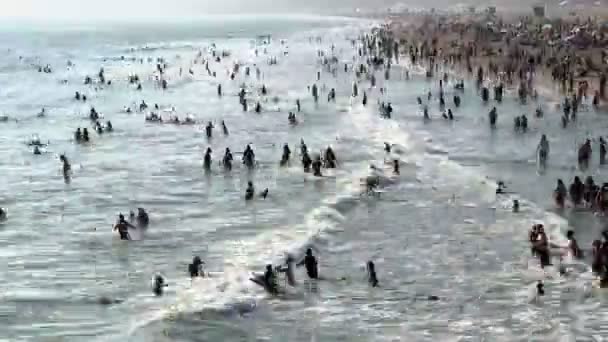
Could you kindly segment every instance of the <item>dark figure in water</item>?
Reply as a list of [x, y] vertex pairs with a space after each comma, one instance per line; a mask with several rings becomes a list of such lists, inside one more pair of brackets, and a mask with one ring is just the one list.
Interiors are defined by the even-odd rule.
[[535, 252], [539, 257], [541, 266], [543, 268], [551, 265], [548, 239], [544, 231], [543, 225], [539, 224], [537, 227], [537, 241], [533, 243], [533, 247]]
[[82, 135], [82, 141], [87, 142], [91, 141], [90, 140], [88, 130], [87, 128], [83, 128]]
[[104, 132], [103, 128], [98, 120], [95, 124], [95, 128], [98, 134], [103, 134]]
[[280, 166], [286, 166], [288, 163], [290, 159], [291, 151], [288, 145], [289, 144], [284, 144], [283, 148], [283, 152], [282, 157], [280, 162]]
[[278, 292], [277, 284], [276, 281], [276, 277], [271, 265], [270, 264], [266, 266], [266, 270], [264, 276], [264, 283], [267, 288], [269, 292], [276, 295]]
[[302, 161], [304, 172], [310, 172], [310, 169], [312, 164], [312, 160], [309, 155], [307, 151], [304, 151], [302, 157]]
[[315, 161], [312, 162], [313, 175], [318, 177], [322, 177], [321, 169], [322, 165], [321, 157], [319, 156], [317, 156], [315, 160]]
[[512, 210], [514, 213], [518, 213], [519, 212], [520, 204], [519, 206], [519, 201], [516, 199], [514, 199], [513, 202]]
[[113, 127], [111, 121], [107, 121], [106, 126], [106, 131], [111, 132], [113, 131]]
[[602, 244], [600, 240], [594, 240], [592, 243], [592, 271], [597, 274], [601, 274], [605, 271], [605, 267], [603, 264], [603, 258], [602, 254], [601, 247]]
[[522, 132], [526, 132], [528, 127], [528, 121], [526, 116], [524, 115], [522, 115], [521, 118], [521, 130]]
[[372, 261], [368, 261], [367, 266], [368, 276], [368, 280], [369, 284], [373, 287], [377, 287], [379, 283], [377, 277], [374, 264]]
[[496, 107], [493, 107], [491, 111], [490, 111], [488, 115], [489, 115], [490, 126], [491, 128], [495, 128], [496, 127], [497, 115], [497, 111]]
[[582, 251], [579, 247], [578, 243], [575, 237], [574, 236], [574, 231], [572, 230], [568, 230], [567, 233], [568, 244], [568, 248], [573, 257], [577, 259], [582, 259], [584, 255]]
[[224, 135], [227, 136], [229, 135], [229, 132], [227, 127], [223, 119], [222, 122], [221, 122]]
[[199, 256], [195, 256], [193, 259], [192, 263], [188, 265], [188, 270], [191, 277], [191, 278], [198, 277], [204, 277], [204, 272], [202, 268], [202, 266], [204, 263]]
[[569, 194], [570, 198], [574, 205], [579, 205], [582, 203], [584, 196], [585, 187], [584, 185], [578, 176], [575, 176], [573, 182], [570, 186], [569, 190]]
[[233, 156], [229, 148], [226, 148], [225, 154], [223, 159], [223, 163], [224, 167], [227, 171], [231, 171], [232, 167]]
[[269, 189], [267, 188], [265, 189], [264, 189], [260, 195], [260, 196], [262, 199], [266, 199], [268, 195], [269, 191]]
[[212, 138], [212, 131], [214, 127], [211, 121], [209, 121], [205, 128], [207, 138]]
[[458, 95], [454, 95], [454, 100], [453, 98], [454, 104], [457, 108], [460, 106], [461, 103], [461, 100], [459, 96]]
[[147, 226], [149, 223], [149, 216], [145, 210], [144, 208], [138, 208], [137, 221], [138, 224], [143, 227]]
[[204, 160], [203, 164], [205, 170], [208, 171], [210, 170], [212, 161], [211, 155], [212, 151], [210, 148], [207, 148], [204, 158]]
[[328, 168], [336, 168], [336, 157], [334, 152], [332, 148], [330, 147], [328, 147], [325, 152], [325, 167]]
[[242, 161], [247, 167], [251, 169], [255, 166], [255, 155], [250, 145], [248, 144], [245, 149], [243, 153]]
[[384, 143], [384, 151], [387, 153], [391, 153], [391, 145], [389, 143], [385, 142]]
[[496, 101], [500, 103], [502, 101], [503, 93], [503, 85], [501, 84], [499, 85], [494, 87], [494, 97]]
[[249, 180], [248, 185], [246, 190], [245, 199], [248, 200], [252, 200], [255, 194], [255, 190], [252, 182], [250, 181]]
[[521, 130], [521, 118], [518, 116], [514, 118], [514, 129], [517, 133], [518, 132]]
[[591, 142], [588, 138], [587, 141], [579, 148], [578, 155], [578, 160], [579, 166], [581, 170], [585, 170], [588, 168], [590, 159], [592, 154]]
[[63, 164], [63, 171], [64, 177], [68, 177], [71, 171], [71, 165], [65, 155], [60, 155], [59, 159]]
[[600, 165], [604, 165], [606, 161], [606, 151], [607, 153], [606, 145], [606, 141], [601, 137], [599, 138], [600, 150]]
[[154, 279], [153, 291], [156, 296], [162, 296], [164, 289], [164, 288], [168, 286], [168, 284], [166, 284], [164, 279], [162, 276], [158, 275], [156, 275]]
[[497, 183], [496, 194], [504, 194], [505, 192], [506, 186], [504, 182], [502, 181], [500, 181]]
[[545, 293], [544, 288], [544, 283], [543, 285], [542, 281], [539, 281], [536, 286], [538, 296], [544, 296]]
[[125, 220], [124, 215], [120, 214], [119, 215], [119, 219], [117, 223], [114, 227], [114, 230], [118, 230], [121, 240], [131, 240], [128, 229], [131, 228], [135, 228], [134, 226]]
[[305, 257], [302, 261], [297, 264], [297, 266], [301, 266], [304, 265], [306, 269], [308, 275], [310, 279], [318, 279], [318, 264], [316, 258], [313, 256], [311, 247], [310, 249], [309, 247], [306, 252], [306, 256]]
[[489, 99], [489, 92], [488, 88], [484, 87], [483, 86], [481, 93], [481, 97], [483, 101], [483, 102], [487, 102]]

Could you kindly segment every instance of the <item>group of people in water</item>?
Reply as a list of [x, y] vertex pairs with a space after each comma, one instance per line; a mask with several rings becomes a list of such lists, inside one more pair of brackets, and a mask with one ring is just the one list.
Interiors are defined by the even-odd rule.
[[[358, 80], [353, 85], [351, 96], [355, 98], [359, 96], [358, 81], [370, 81], [370, 90], [362, 91], [361, 102], [364, 107], [368, 102], [368, 95], [376, 85], [374, 71], [384, 68], [386, 80], [392, 63], [400, 58], [403, 48], [390, 32], [380, 30], [376, 33], [361, 37], [356, 50], [363, 63], [350, 65], [344, 64], [345, 72], [355, 71]], [[560, 179], [555, 194], [556, 203], [563, 207], [567, 197], [575, 205], [586, 203], [591, 207], [603, 210], [608, 207], [608, 183], [599, 188], [589, 176], [584, 184], [576, 177], [568, 192]], [[290, 254], [284, 264], [277, 267], [267, 264], [263, 278], [264, 286], [272, 295], [281, 293], [277, 275], [284, 273], [289, 286], [296, 286], [294, 267], [304, 266], [309, 279], [320, 280], [318, 261], [309, 247], [303, 259], [298, 262]], [[322, 168], [333, 169], [339, 166], [335, 152], [330, 145], [320, 153], [312, 156], [302, 138], [299, 147], [301, 164], [304, 172], [311, 173], [316, 177], [323, 177]], [[438, 69], [438, 49], [425, 42], [420, 45], [410, 44], [409, 55], [412, 62], [428, 63], [427, 77], [432, 78]], [[138, 208], [137, 216], [131, 211], [129, 221], [121, 213], [113, 228], [122, 240], [132, 240], [128, 230], [145, 228], [149, 222], [149, 216], [143, 208]], [[552, 247], [542, 225], [535, 225], [529, 234], [533, 255], [538, 256], [543, 267], [551, 264], [549, 251]], [[172, 109], [169, 119], [161, 117], [159, 105], [155, 105], [153, 110], [146, 114], [145, 120], [149, 122], [188, 125], [198, 124], [191, 115], [181, 120]], [[594, 269], [604, 275], [602, 279], [607, 279], [608, 251], [608, 242], [594, 242]], [[446, 72], [439, 81], [439, 94], [437, 98], [442, 117], [447, 120], [454, 120], [453, 108], [447, 108], [444, 92], [450, 77]], [[253, 111], [258, 114], [263, 113], [262, 100], [251, 98], [250, 90], [243, 86], [238, 93], [238, 100], [244, 111], [249, 111], [248, 103], [255, 102]], [[219, 57], [213, 49], [211, 58], [205, 59], [200, 52], [196, 62], [204, 65], [209, 76], [216, 78], [218, 74], [211, 70], [213, 62], [220, 63], [225, 54]], [[110, 132], [114, 128], [109, 120], [104, 126], [100, 122], [101, 116], [92, 106], [89, 116], [97, 133]], [[342, 66], [337, 59], [331, 58], [319, 51], [322, 68], [334, 76]], [[477, 83], [483, 102], [489, 102], [489, 90], [483, 83], [488, 75], [493, 73], [493, 67], [488, 74], [480, 66], [477, 75]], [[567, 122], [574, 120], [581, 97], [566, 99], [563, 107]], [[567, 231], [569, 241], [567, 246], [557, 246], [576, 258], [582, 257], [582, 252], [578, 246], [573, 231]], [[242, 153], [242, 162], [249, 170], [257, 166], [256, 154], [248, 143]], [[195, 256], [187, 271], [191, 277], [205, 277], [202, 258]], [[543, 135], [537, 149], [538, 157], [546, 162], [549, 156], [549, 143], [547, 137]], [[225, 171], [233, 170], [234, 155], [227, 146], [220, 162]], [[293, 153], [288, 144], [284, 144], [278, 165], [285, 167], [290, 165]], [[588, 164], [591, 154], [591, 147], [589, 139], [579, 150], [579, 164]], [[379, 285], [374, 262], [368, 261], [367, 266], [369, 284], [374, 288]], [[388, 119], [392, 118], [394, 110], [391, 103], [378, 101], [380, 115]], [[208, 146], [203, 157], [203, 170], [210, 171], [213, 164], [213, 150]], [[514, 119], [514, 130], [525, 132], [528, 127], [527, 116], [523, 115]], [[325, 86], [315, 84], [308, 87], [309, 94], [316, 104]], [[89, 142], [88, 128], [78, 128], [74, 134], [75, 142]], [[153, 291], [159, 296], [167, 285], [162, 277], [156, 276]], [[249, 201], [255, 198], [256, 192], [253, 180], [249, 180], [245, 193], [245, 200]], [[288, 120], [291, 125], [299, 124], [295, 113], [301, 111], [301, 103], [298, 98], [295, 112], [289, 112]], [[490, 126], [495, 129], [499, 111], [494, 106], [488, 114]], [[523, 84], [518, 92], [521, 99], [535, 96], [533, 91]], [[494, 98], [500, 104], [503, 96], [503, 83], [498, 83], [494, 89]], [[241, 70], [242, 64], [235, 62], [230, 71], [230, 79], [234, 80]], [[212, 139], [215, 125], [209, 120], [205, 126], [206, 139]], [[427, 105], [418, 97], [425, 121], [431, 119]], [[163, 76], [169, 66], [163, 61], [157, 65], [157, 73]], [[332, 87], [327, 94], [328, 103], [336, 102], [336, 89]], [[263, 84], [257, 93], [263, 100], [271, 91]], [[600, 138], [600, 164], [605, 160], [605, 142]], [[137, 75], [131, 75], [129, 79], [130, 84], [136, 84], [141, 91], [141, 81]], [[71, 168], [67, 158], [62, 155], [64, 175], [69, 173]], [[456, 91], [464, 91], [464, 80], [457, 80], [453, 86]], [[102, 68], [98, 76], [100, 84], [109, 84]], [[453, 98], [454, 108], [459, 108], [462, 100], [456, 93]], [[394, 174], [399, 174], [399, 160], [395, 158], [392, 163]], [[81, 92], [76, 92], [75, 100], [84, 102], [88, 100]], [[223, 119], [221, 124], [225, 137], [230, 133]], [[267, 187], [258, 195], [265, 199], [270, 192]], [[139, 107], [140, 112], [146, 111], [148, 106], [143, 100]], [[466, 55], [467, 65], [472, 73], [470, 55]], [[219, 97], [223, 96], [222, 86], [218, 84], [217, 93]], [[167, 88], [167, 80], [161, 77], [163, 90]], [[390, 154], [391, 144], [385, 143], [385, 151]], [[93, 80], [89, 76], [84, 84], [92, 84]], [[445, 61], [458, 59], [462, 57], [450, 56]], [[260, 69], [256, 67], [257, 80], [260, 80]], [[428, 102], [434, 98], [430, 91], [427, 95]], [[125, 107], [125, 113], [132, 113], [131, 107]], [[245, 77], [249, 76], [249, 67], [245, 67]], [[320, 71], [317, 75], [317, 82], [321, 80]], [[278, 64], [275, 58], [270, 66]], [[5, 211], [0, 208], [0, 218]], [[542, 116], [540, 108], [536, 114]]]
[[[494, 99], [499, 105], [503, 100], [505, 86], [514, 86], [517, 90], [517, 95], [522, 105], [537, 98], [538, 94], [534, 87], [534, 79], [539, 74], [536, 70], [546, 66], [552, 69], [552, 79], [561, 84], [561, 89], [567, 94], [557, 108], [562, 110], [561, 125], [566, 130], [577, 118], [577, 114], [586, 108], [585, 100], [590, 87], [586, 80], [575, 85], [576, 70], [580, 70], [580, 59], [573, 55], [576, 50], [568, 49], [557, 49], [545, 46], [540, 49], [529, 49], [523, 46], [509, 44], [510, 37], [514, 37], [513, 30], [529, 30], [533, 25], [529, 19], [523, 19], [517, 26], [505, 24], [502, 28], [507, 32], [501, 39], [507, 39], [503, 49], [496, 49], [495, 28], [488, 25], [471, 25], [464, 29], [459, 21], [451, 21], [442, 16], [424, 15], [419, 18], [419, 22], [409, 27], [408, 43], [414, 41], [410, 46], [410, 59], [414, 64], [418, 60], [427, 64], [427, 78], [433, 78], [441, 62], [453, 68], [461, 67], [470, 74], [474, 74], [474, 66], [478, 61], [476, 84], [482, 102], [488, 104], [490, 100], [490, 88], [494, 88]], [[584, 183], [577, 175], [568, 189], [560, 178], [554, 193], [555, 205], [564, 209], [568, 199], [573, 207], [590, 209], [603, 214], [608, 210], [608, 183], [596, 185], [592, 176], [587, 176]], [[551, 259], [556, 253], [562, 261], [567, 258], [582, 259], [585, 254], [578, 244], [573, 229], [566, 231], [567, 245], [552, 244], [542, 224], [535, 224], [530, 232], [530, 242], [533, 255], [539, 258], [541, 267], [551, 266]], [[594, 240], [591, 247], [592, 268], [599, 278], [601, 287], [608, 287], [608, 232], [604, 232], [602, 240]], [[588, 171], [592, 158], [592, 139], [587, 139], [578, 149], [577, 163], [581, 171]], [[535, 151], [539, 168], [546, 169], [550, 154], [549, 138], [543, 133]], [[606, 74], [603, 70], [600, 74], [599, 90], [592, 93], [592, 106], [598, 108], [603, 97], [606, 83]], [[524, 114], [513, 118], [513, 129], [520, 134], [528, 132], [528, 116]], [[445, 114], [444, 85], [440, 79], [438, 100], [443, 119], [453, 120], [450, 108]], [[487, 118], [490, 129], [496, 129], [498, 121], [498, 107], [491, 106]], [[603, 136], [595, 140], [599, 146], [599, 165], [604, 165], [606, 158], [606, 143]], [[425, 120], [431, 119], [427, 106], [419, 96], [417, 100]], [[458, 32], [462, 41], [450, 41], [445, 31]], [[504, 182], [498, 182], [497, 195], [508, 194]], [[540, 120], [545, 116], [540, 104], [533, 115]], [[536, 285], [538, 295], [544, 295], [544, 285], [540, 282]], [[513, 201], [513, 212], [519, 212], [519, 199]], [[464, 82], [458, 82], [455, 91], [464, 89]], [[456, 109], [460, 106], [460, 99], [453, 98]], [[559, 269], [563, 275], [569, 271], [562, 265]], [[448, 79], [447, 73], [442, 80], [444, 84]], [[427, 99], [432, 100], [430, 90]]]
[[575, 176], [569, 187], [567, 188], [562, 180], [558, 178], [556, 188], [554, 191], [554, 196], [555, 202], [558, 207], [563, 208], [566, 206], [566, 200], [569, 199], [572, 206], [581, 208], [588, 208], [603, 214], [608, 208], [608, 183], [604, 183], [600, 186], [595, 184], [593, 177], [591, 176], [586, 177], [584, 184], [578, 176]]
[[[285, 280], [286, 284], [292, 287], [297, 287], [297, 282], [295, 276], [295, 268], [304, 266], [309, 280], [318, 281], [323, 279], [319, 274], [319, 265], [318, 260], [313, 254], [312, 248], [308, 248], [303, 258], [297, 262], [293, 255], [289, 254], [286, 259], [283, 265], [274, 266], [271, 264], [266, 265], [263, 275], [257, 279], [251, 279], [265, 288], [271, 295], [279, 295], [285, 293], [285, 288], [279, 284], [279, 274], [285, 274]], [[195, 256], [191, 264], [188, 265], [188, 272], [191, 278], [206, 277], [206, 274], [203, 268], [204, 263], [199, 256]], [[371, 287], [378, 287], [379, 283], [373, 261], [368, 261], [367, 266], [368, 281]]]
[[[579, 245], [575, 237], [575, 232], [571, 230], [566, 231], [567, 244], [564, 246], [550, 242], [545, 231], [543, 224], [534, 224], [529, 233], [529, 239], [531, 247], [532, 255], [538, 257], [541, 268], [553, 265], [551, 258], [556, 255], [560, 260], [559, 273], [562, 275], [568, 275], [568, 270], [563, 263], [564, 259], [581, 260], [585, 258], [585, 252]], [[604, 288], [608, 287], [608, 231], [603, 231], [600, 239], [593, 240], [590, 247], [591, 255], [591, 271], [599, 277], [599, 287]]]
[[147, 227], [149, 223], [149, 217], [147, 213], [144, 208], [138, 208], [138, 212], [136, 216], [132, 210], [129, 216], [129, 221], [127, 221], [122, 213], [120, 213], [117, 222], [113, 227], [113, 230], [118, 232], [121, 240], [132, 240], [131, 236], [129, 233], [129, 229], [136, 229], [140, 228], [142, 229]]

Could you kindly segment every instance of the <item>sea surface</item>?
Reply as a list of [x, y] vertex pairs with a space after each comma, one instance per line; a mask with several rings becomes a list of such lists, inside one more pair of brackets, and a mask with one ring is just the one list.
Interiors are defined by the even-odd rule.
[[[367, 107], [350, 95], [355, 73], [342, 70], [357, 55], [350, 42], [376, 24], [368, 20], [331, 17], [227, 17], [183, 23], [48, 26], [31, 27], [5, 26], [0, 35], [0, 114], [9, 116], [9, 122], [0, 122], [0, 206], [8, 210], [8, 219], [0, 225], [0, 340], [19, 341], [599, 341], [608, 339], [606, 295], [591, 288], [589, 267], [585, 263], [568, 265], [570, 274], [562, 278], [553, 271], [542, 272], [530, 254], [526, 232], [535, 221], [544, 223], [553, 242], [565, 244], [564, 231], [574, 229], [582, 247], [598, 237], [604, 222], [587, 211], [554, 211], [551, 194], [558, 177], [569, 183], [575, 174], [577, 144], [606, 132], [608, 117], [592, 110], [581, 112], [575, 126], [562, 130], [554, 96], [522, 106], [510, 92], [502, 104], [484, 104], [469, 80], [453, 122], [441, 119], [436, 95], [429, 104], [432, 121], [424, 122], [415, 97], [438, 92], [437, 80], [426, 80], [423, 69], [403, 58], [391, 68], [389, 81], [378, 71], [378, 86], [372, 89], [366, 80], [358, 85], [370, 95]], [[300, 258], [308, 247], [313, 248], [324, 279], [313, 284], [299, 268], [296, 286], [286, 296], [272, 297], [248, 280], [252, 272], [261, 272], [267, 263], [281, 264], [288, 252]], [[301, 138], [313, 153], [332, 145], [339, 167], [317, 178], [303, 172], [298, 159]], [[194, 126], [146, 123], [142, 112], [124, 113], [123, 108], [143, 101], [161, 106], [166, 117], [173, 106], [180, 118], [190, 114], [200, 123]], [[112, 228], [118, 214], [145, 207], [152, 219], [147, 230], [131, 231], [136, 241], [122, 242]], [[207, 57], [212, 43], [232, 56], [209, 64], [218, 77], [208, 76], [202, 64], [192, 64], [199, 50]], [[552, 152], [546, 172], [538, 172], [534, 151], [542, 133], [549, 137]], [[335, 76], [323, 70], [317, 82], [318, 51], [333, 52], [341, 63]], [[96, 135], [87, 116], [91, 106], [113, 123], [114, 132]], [[236, 96], [242, 83], [250, 90], [249, 99], [262, 101], [263, 113], [243, 112]], [[191, 281], [186, 272], [193, 255], [200, 255], [212, 277]], [[163, 91], [152, 79], [156, 66], [148, 58], [165, 57], [169, 88]], [[259, 162], [252, 173], [237, 161], [246, 144], [251, 144]], [[380, 196], [363, 195], [362, 180], [373, 174], [381, 180]], [[149, 285], [154, 274], [163, 274], [169, 285], [163, 297], [154, 297]], [[269, 188], [269, 198], [245, 202], [244, 191], [250, 179], [258, 191]], [[371, 289], [366, 282], [365, 262], [374, 260], [381, 287]], [[95, 76], [102, 66], [112, 86], [83, 85], [85, 75]], [[235, 153], [235, 167], [229, 174], [218, 164], [227, 146]], [[522, 134], [513, 132], [513, 117], [527, 113], [531, 130]], [[72, 136], [77, 127], [89, 127], [91, 144], [75, 144]], [[287, 112], [296, 110], [295, 99], [303, 101], [298, 126], [288, 125]], [[59, 154], [66, 154], [74, 172], [67, 182], [62, 175]], [[391, 102], [394, 109], [392, 120], [379, 117], [378, 101]], [[48, 146], [35, 157], [28, 143], [36, 133]], [[284, 142], [293, 152], [290, 167], [278, 167]], [[493, 105], [498, 106], [498, 128], [490, 131], [486, 114]], [[212, 172], [203, 172], [202, 159], [207, 146], [213, 148]], [[537, 301], [533, 293], [536, 281], [544, 279], [547, 295]], [[315, 82], [322, 88], [319, 104], [315, 104], [307, 88]], [[595, 160], [589, 172], [600, 182], [606, 173]], [[131, 72], [142, 77], [142, 92], [126, 81]], [[255, 48], [257, 35], [272, 34], [272, 44]], [[512, 194], [496, 197], [496, 181], [503, 180]], [[236, 60], [244, 64], [233, 82], [227, 72]], [[212, 139], [206, 138], [203, 125], [210, 120], [216, 125]], [[389, 161], [399, 158], [402, 174], [393, 176]], [[546, 110], [544, 119], [531, 118], [538, 104]], [[330, 88], [337, 89], [337, 103], [325, 101]], [[451, 106], [453, 76], [446, 88], [446, 102]], [[513, 198], [521, 201], [521, 213], [510, 211]], [[73, 100], [76, 90], [88, 96], [88, 103]], [[37, 65], [51, 65], [53, 73], [38, 73]], [[113, 305], [98, 304], [101, 297], [118, 301]], [[263, 83], [269, 89], [266, 98], [257, 93]], [[223, 136], [220, 121], [225, 121], [231, 134]], [[394, 145], [390, 155], [383, 151], [385, 141]], [[245, 77], [242, 69], [252, 67], [251, 77]], [[222, 84], [224, 96], [217, 97], [217, 85]], [[268, 65], [271, 56], [277, 57], [277, 65]], [[254, 65], [262, 70], [257, 80]], [[46, 117], [36, 116], [45, 107]]]

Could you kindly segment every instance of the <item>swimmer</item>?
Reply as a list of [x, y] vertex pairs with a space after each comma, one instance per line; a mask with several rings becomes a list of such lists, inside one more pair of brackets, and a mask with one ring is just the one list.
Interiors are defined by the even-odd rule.
[[572, 230], [568, 230], [566, 236], [567, 234], [568, 243], [567, 247], [569, 251], [573, 257], [579, 259], [583, 258], [583, 253], [581, 249], [579, 247], [577, 241], [574, 236], [574, 231]]
[[66, 156], [64, 155], [60, 155], [59, 159], [63, 164], [63, 172], [64, 176], [66, 176], [70, 173], [71, 169], [71, 166]]
[[322, 177], [321, 168], [322, 165], [321, 158], [320, 156], [316, 156], [315, 162], [314, 160], [312, 163], [313, 175], [317, 177]]
[[304, 265], [306, 269], [308, 275], [310, 279], [318, 279], [318, 264], [316, 258], [313, 256], [311, 247], [306, 250], [306, 255], [304, 259], [297, 264], [298, 267]]
[[164, 278], [160, 275], [156, 275], [154, 279], [153, 291], [156, 296], [161, 296], [165, 287], [168, 287], [168, 284], [166, 284]]
[[255, 190], [252, 181], [249, 181], [248, 184], [246, 191], [245, 198], [245, 200], [252, 200], [254, 196], [255, 192]]
[[137, 228], [125, 220], [124, 216], [121, 214], [119, 214], [119, 219], [117, 223], [114, 227], [113, 230], [118, 230], [121, 240], [131, 240], [130, 233], [129, 235], [128, 229], [131, 228], [135, 228], [133, 229]]
[[272, 268], [272, 267], [271, 263], [266, 266], [266, 270], [264, 274], [264, 283], [270, 293], [274, 294], [278, 294], [278, 289], [276, 281], [276, 276]]
[[561, 208], [565, 207], [565, 201], [567, 197], [567, 192], [566, 187], [562, 180], [558, 178], [557, 182], [557, 186], [555, 190], [554, 191], [554, 198], [557, 206]]
[[7, 219], [7, 211], [3, 208], [0, 207], [0, 221], [3, 221]]
[[536, 286], [537, 295], [540, 296], [544, 296], [545, 293], [544, 288], [544, 283], [543, 285], [542, 281], [538, 281], [538, 282]]
[[36, 155], [40, 155], [42, 154], [38, 146], [34, 146], [33, 154]]
[[149, 217], [147, 213], [144, 208], [138, 208], [137, 221], [140, 226], [147, 226], [149, 223]]
[[291, 286], [295, 286], [296, 284], [294, 272], [294, 263], [295, 261], [292, 255], [288, 255], [286, 259], [286, 266], [284, 267], [280, 267], [282, 266], [277, 267], [277, 272], [281, 273], [285, 273], [286, 279], [287, 279], [287, 283]]
[[540, 166], [545, 167], [547, 161], [549, 156], [550, 148], [549, 143], [545, 134], [543, 134], [539, 143], [537, 147], [537, 153], [539, 160]]
[[505, 192], [506, 186], [503, 181], [499, 181], [497, 184], [496, 194], [504, 194]]
[[520, 204], [519, 206], [519, 201], [516, 199], [513, 200], [513, 205], [512, 210], [514, 213], [518, 213], [519, 212]]
[[373, 287], [377, 287], [379, 283], [376, 275], [375, 266], [373, 262], [372, 261], [368, 261], [367, 265], [368, 279], [369, 284]]
[[227, 136], [229, 135], [229, 132], [227, 127], [223, 119], [221, 123], [224, 135]]
[[188, 265], [188, 271], [190, 274], [191, 278], [198, 277], [205, 277], [204, 271], [203, 271], [202, 267], [205, 263], [203, 262], [199, 256], [195, 256], [193, 259], [192, 263]]
[[210, 170], [212, 161], [211, 156], [212, 151], [211, 148], [208, 147], [205, 154], [204, 159], [203, 165], [205, 170], [208, 171]]
[[399, 175], [400, 173], [400, 166], [399, 161], [398, 159], [394, 159], [393, 164], [393, 172], [395, 175]]
[[384, 151], [387, 153], [391, 153], [391, 145], [389, 143], [385, 142], [384, 143]]
[[266, 199], [266, 198], [268, 195], [269, 190], [267, 187], [260, 195], [261, 198]]
[[233, 157], [231, 152], [229, 148], [226, 148], [224, 157], [223, 158], [223, 163], [225, 170], [229, 171], [232, 169], [232, 165]]
[[205, 128], [207, 138], [212, 138], [212, 131], [214, 127], [214, 126], [211, 121], [209, 121]]

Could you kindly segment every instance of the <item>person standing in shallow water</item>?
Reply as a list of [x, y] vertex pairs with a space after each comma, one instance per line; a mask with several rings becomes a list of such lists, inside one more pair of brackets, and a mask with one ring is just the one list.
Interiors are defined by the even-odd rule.
[[131, 240], [131, 238], [128, 229], [131, 228], [135, 228], [135, 226], [134, 226], [125, 220], [124, 215], [120, 214], [119, 215], [119, 219], [117, 223], [114, 227], [113, 229], [114, 231], [118, 230], [121, 240]]
[[368, 276], [368, 280], [369, 284], [373, 287], [378, 287], [379, 283], [377, 277], [374, 264], [372, 261], [368, 261], [367, 266]]
[[248, 184], [246, 191], [245, 198], [245, 200], [249, 200], [248, 201], [253, 199], [255, 194], [255, 190], [252, 181], [249, 181]]
[[318, 264], [316, 258], [313, 256], [311, 248], [308, 248], [306, 254], [305, 258], [297, 264], [298, 267], [304, 265], [306, 269], [308, 275], [310, 279], [318, 279]]

